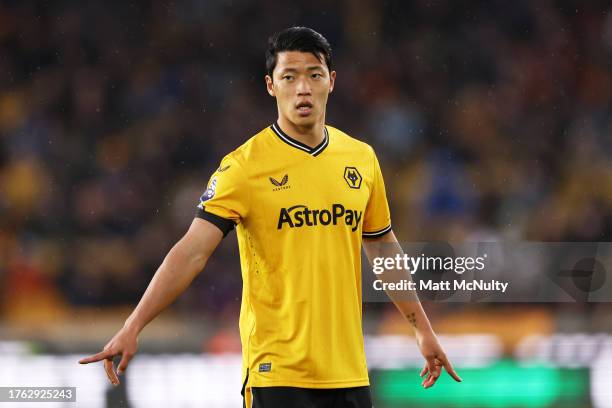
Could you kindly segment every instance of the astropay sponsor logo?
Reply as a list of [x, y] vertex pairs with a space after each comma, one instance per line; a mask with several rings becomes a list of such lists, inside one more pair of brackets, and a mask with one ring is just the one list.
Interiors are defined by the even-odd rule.
[[297, 205], [287, 208], [281, 208], [280, 211], [277, 229], [281, 229], [286, 226], [290, 228], [310, 227], [320, 225], [324, 226], [335, 225], [342, 223], [350, 227], [353, 233], [357, 230], [363, 215], [363, 211], [359, 211], [345, 208], [342, 204], [332, 204], [331, 209], [310, 209], [305, 205]]

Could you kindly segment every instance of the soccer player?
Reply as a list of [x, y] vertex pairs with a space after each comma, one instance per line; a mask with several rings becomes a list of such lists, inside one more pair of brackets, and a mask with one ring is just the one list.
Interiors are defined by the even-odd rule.
[[[112, 362], [114, 356], [122, 356], [117, 371], [123, 373], [137, 350], [137, 336], [147, 324], [182, 293], [201, 270], [223, 237], [236, 227], [240, 254], [243, 284], [240, 326], [243, 360], [243, 400], [246, 407], [367, 407], [372, 408], [362, 332], [361, 245], [370, 259], [381, 254], [381, 243], [397, 244], [391, 225], [383, 178], [373, 148], [325, 124], [326, 103], [336, 80], [330, 45], [322, 35], [306, 27], [292, 27], [271, 37], [266, 54], [266, 84], [268, 93], [276, 100], [279, 119], [223, 158], [200, 199], [196, 216], [187, 232], [169, 252], [134, 311], [101, 352], [79, 362], [88, 363], [103, 360], [111, 382], [119, 384]], [[417, 344], [426, 361], [421, 375], [426, 388], [434, 384], [444, 368], [457, 381], [461, 381], [442, 349], [418, 300], [394, 302], [415, 328]]]

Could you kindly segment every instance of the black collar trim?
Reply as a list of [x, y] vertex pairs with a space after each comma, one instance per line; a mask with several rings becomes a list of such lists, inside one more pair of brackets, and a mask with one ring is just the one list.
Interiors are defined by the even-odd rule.
[[326, 127], [324, 127], [324, 140], [318, 145], [312, 148], [303, 143], [300, 142], [289, 136], [284, 132], [283, 132], [278, 123], [273, 123], [270, 127], [279, 138], [284, 142], [293, 147], [304, 151], [314, 156], [318, 155], [328, 146], [329, 142], [329, 136], [328, 131]]

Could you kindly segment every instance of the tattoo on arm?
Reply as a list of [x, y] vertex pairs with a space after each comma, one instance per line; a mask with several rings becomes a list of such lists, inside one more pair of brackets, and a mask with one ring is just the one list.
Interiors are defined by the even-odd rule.
[[408, 320], [414, 328], [417, 328], [417, 321], [415, 313], [410, 313], [406, 315], [406, 316]]

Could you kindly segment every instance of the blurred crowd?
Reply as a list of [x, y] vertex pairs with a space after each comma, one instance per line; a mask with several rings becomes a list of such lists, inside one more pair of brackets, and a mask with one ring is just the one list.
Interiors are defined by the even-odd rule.
[[[264, 87], [264, 53], [268, 36], [290, 25], [307, 25], [324, 34], [333, 46], [337, 83], [328, 105], [327, 122], [373, 145], [382, 163], [396, 236], [403, 241], [446, 240], [612, 241], [612, 4], [608, 1], [474, 1], [311, 1], [302, 4], [269, 0], [84, 2], [1, 1], [0, 7], [0, 319], [16, 319], [37, 313], [47, 314], [81, 306], [99, 307], [136, 303], [168, 249], [186, 231], [210, 175], [223, 156], [276, 119], [276, 106]], [[238, 308], [241, 283], [234, 233], [223, 243], [205, 273], [179, 302], [177, 308], [212, 316]]]

